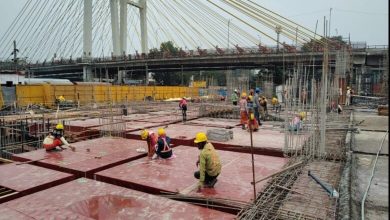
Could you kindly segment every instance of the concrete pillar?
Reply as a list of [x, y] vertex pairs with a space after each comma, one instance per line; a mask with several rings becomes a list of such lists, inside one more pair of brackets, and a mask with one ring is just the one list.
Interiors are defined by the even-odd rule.
[[148, 53], [148, 46], [147, 23], [147, 5], [146, 0], [140, 0], [140, 17], [141, 35], [141, 49], [142, 53]]
[[115, 56], [119, 56], [120, 54], [120, 49], [119, 32], [119, 28], [118, 9], [118, 0], [110, 0], [110, 5], [111, 21], [112, 35], [113, 51], [113, 55]]
[[125, 79], [126, 75], [126, 71], [124, 70], [119, 70], [118, 73], [118, 82], [119, 84], [123, 84], [123, 80]]
[[93, 77], [92, 72], [92, 68], [91, 66], [87, 66], [87, 65], [83, 67], [83, 80], [84, 82], [88, 82], [92, 81]]
[[84, 0], [84, 7], [83, 26], [83, 58], [90, 58], [92, 55], [92, 0]]
[[120, 0], [120, 51], [121, 55], [125, 55], [127, 50], [127, 0]]

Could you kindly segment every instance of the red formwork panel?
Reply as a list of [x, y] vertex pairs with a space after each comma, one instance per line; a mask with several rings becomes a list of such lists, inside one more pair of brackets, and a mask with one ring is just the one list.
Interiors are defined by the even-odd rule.
[[[160, 194], [164, 192], [178, 192], [183, 194], [239, 200], [239, 201], [248, 202], [253, 198], [252, 174], [251, 155], [249, 154], [218, 150], [222, 164], [222, 171], [214, 188], [212, 189], [205, 189], [200, 193], [195, 192], [198, 180], [194, 178], [194, 172], [198, 169], [195, 164], [198, 158], [199, 152], [197, 148], [185, 146], [178, 146], [173, 149], [175, 158], [166, 160], [161, 159], [155, 160], [151, 160], [148, 158], [143, 158], [102, 171], [95, 174], [96, 179], [102, 181], [134, 189], [155, 194]], [[279, 171], [286, 164], [288, 159], [284, 158], [259, 155], [255, 155], [255, 172], [256, 180]], [[257, 190], [260, 192], [266, 182], [257, 183]]]
[[6, 188], [13, 191], [5, 195], [1, 194], [0, 199], [0, 203], [23, 196], [61, 184], [70, 181], [74, 179], [74, 175], [61, 172], [49, 169], [28, 164], [24, 163], [19, 163], [15, 162], [17, 163], [13, 163], [0, 166], [0, 188]]
[[[285, 135], [278, 130], [273, 130], [269, 128], [260, 128], [257, 132], [253, 132], [252, 138], [253, 140], [253, 145], [256, 154], [275, 156], [283, 157], [283, 149], [285, 141]], [[202, 126], [187, 124], [170, 124], [165, 129], [168, 136], [172, 139], [172, 143], [176, 145], [183, 145], [194, 146], [193, 141], [197, 132], [206, 132], [211, 129], [225, 129], [208, 126]], [[242, 152], [250, 152], [251, 141], [249, 132], [238, 127], [235, 127], [227, 130], [233, 130], [233, 139], [225, 142], [211, 141], [217, 149], [221, 149]], [[140, 132], [131, 132], [125, 137], [132, 138], [138, 138]], [[150, 130], [157, 132], [158, 127], [153, 127]]]
[[60, 152], [47, 152], [43, 149], [35, 151], [14, 155], [13, 159], [17, 161], [27, 161], [32, 160], [34, 164], [45, 167], [74, 174], [78, 177], [92, 177], [94, 172], [96, 172], [133, 160], [146, 156], [146, 153], [137, 153], [136, 148], [144, 147], [145, 143], [144, 141], [133, 140], [113, 137], [104, 137], [95, 139], [73, 143], [72, 145], [76, 147], [76, 151], [74, 152], [68, 149]]
[[36, 219], [138, 219], [200, 219], [234, 219], [234, 215], [193, 205], [156, 196], [89, 179], [81, 178], [31, 195], [30, 195], [5, 203], [0, 206], [0, 220], [2, 215], [7, 216], [7, 219], [23, 219], [23, 217]]

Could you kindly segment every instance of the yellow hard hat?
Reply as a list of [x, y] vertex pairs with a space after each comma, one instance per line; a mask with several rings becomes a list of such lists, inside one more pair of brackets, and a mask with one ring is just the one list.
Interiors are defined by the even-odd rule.
[[349, 85], [348, 87], [347, 85], [347, 89], [350, 89]]
[[143, 140], [147, 139], [147, 138], [149, 134], [149, 132], [145, 129], [143, 130], [142, 130], [140, 134], [142, 140], [143, 138]]
[[64, 128], [63, 124], [59, 123], [58, 123], [55, 128], [57, 130], [63, 130]]
[[158, 135], [161, 136], [166, 134], [165, 130], [163, 128], [159, 128], [158, 131]]
[[278, 100], [275, 96], [273, 99], [272, 97], [272, 101], [271, 101], [273, 105], [277, 104]]
[[306, 117], [306, 113], [304, 112], [300, 112], [299, 115], [301, 118], [302, 119], [304, 119]]
[[241, 97], [245, 98], [247, 95], [244, 91], [241, 95]]
[[207, 137], [205, 133], [201, 132], [198, 132], [200, 133], [197, 133], [195, 138], [194, 143], [198, 143], [207, 141]]

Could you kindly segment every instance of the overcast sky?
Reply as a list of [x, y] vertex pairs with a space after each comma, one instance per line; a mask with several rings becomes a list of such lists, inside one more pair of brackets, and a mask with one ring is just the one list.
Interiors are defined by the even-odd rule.
[[[319, 25], [316, 33], [323, 34], [323, 20], [325, 15], [329, 20], [330, 8], [332, 8], [331, 19], [331, 35], [342, 35], [345, 37], [351, 36], [351, 41], [364, 41], [371, 45], [388, 45], [388, 0], [297, 0], [252, 0], [259, 4], [292, 20], [314, 31], [317, 19]], [[0, 39], [12, 22], [27, 0], [0, 0]], [[156, 0], [147, 0], [151, 2]], [[163, 0], [166, 1], [173, 1], [171, 0]]]

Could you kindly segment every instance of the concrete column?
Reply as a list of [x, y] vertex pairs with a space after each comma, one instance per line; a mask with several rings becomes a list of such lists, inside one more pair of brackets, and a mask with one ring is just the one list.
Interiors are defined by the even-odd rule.
[[83, 25], [83, 58], [90, 58], [92, 55], [92, 0], [84, 0], [84, 6]]
[[110, 0], [110, 4], [111, 20], [112, 35], [113, 51], [113, 55], [115, 56], [119, 56], [120, 54], [120, 49], [119, 32], [119, 28], [118, 9], [118, 0]]
[[127, 0], [120, 0], [120, 51], [121, 55], [125, 55], [127, 50], [126, 51], [127, 45]]
[[126, 75], [126, 71], [124, 70], [119, 70], [118, 73], [118, 83], [121, 84], [123, 83], [123, 79], [124, 79]]
[[84, 82], [88, 82], [92, 81], [93, 76], [92, 73], [92, 67], [90, 66], [84, 66], [83, 69], [83, 80]]
[[140, 9], [140, 18], [141, 36], [141, 49], [142, 53], [148, 53], [148, 46], [147, 23], [147, 5], [146, 0], [140, 0], [140, 2], [139, 2], [141, 6]]

